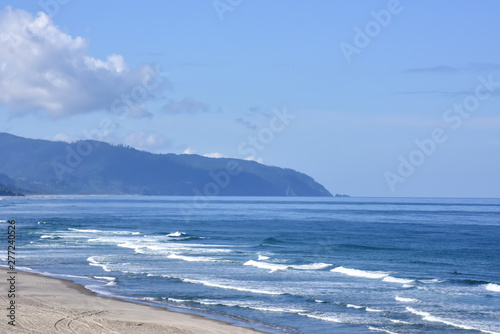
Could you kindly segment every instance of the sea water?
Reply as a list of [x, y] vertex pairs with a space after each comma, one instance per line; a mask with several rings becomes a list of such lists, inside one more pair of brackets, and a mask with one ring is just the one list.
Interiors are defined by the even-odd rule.
[[[70, 279], [100, 294], [120, 297], [164, 307], [205, 313], [212, 317], [224, 316], [244, 322], [255, 328], [275, 333], [500, 333], [500, 199], [337, 198], [281, 198], [219, 197], [215, 198], [112, 196], [42, 196], [0, 199], [0, 219], [16, 219], [17, 269]], [[6, 233], [1, 233], [4, 252], [0, 256], [5, 268], [7, 243]], [[6, 230], [7, 224], [0, 224]]]

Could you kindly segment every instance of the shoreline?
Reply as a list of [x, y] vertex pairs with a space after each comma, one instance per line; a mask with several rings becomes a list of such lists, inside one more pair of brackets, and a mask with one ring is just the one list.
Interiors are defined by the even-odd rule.
[[0, 324], [0, 332], [12, 332], [13, 326], [8, 324], [8, 312], [7, 308], [11, 300], [15, 300], [15, 333], [45, 333], [53, 331], [64, 333], [158, 333], [181, 334], [201, 333], [234, 334], [246, 334], [269, 333], [265, 332], [196, 314], [173, 311], [162, 307], [120, 299], [115, 297], [101, 296], [79, 284], [72, 281], [23, 271], [16, 271], [15, 291], [15, 298], [7, 299], [8, 285], [8, 270], [0, 267], [0, 289], [5, 292], [1, 294], [0, 300], [2, 304], [3, 314]]

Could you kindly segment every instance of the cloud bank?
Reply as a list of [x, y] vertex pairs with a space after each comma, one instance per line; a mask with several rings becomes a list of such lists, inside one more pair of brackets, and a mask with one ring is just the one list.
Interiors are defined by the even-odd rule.
[[441, 74], [439, 73], [447, 74], [451, 74], [470, 71], [474, 72], [487, 71], [496, 71], [500, 70], [500, 64], [486, 63], [469, 63], [462, 65], [456, 66], [442, 65], [432, 66], [407, 69], [406, 72], [411, 73], [430, 73]]
[[[104, 109], [111, 110], [113, 101], [143, 85], [151, 69], [146, 66], [139, 69], [130, 69], [121, 55], [114, 54], [109, 56], [104, 60], [93, 58], [88, 53], [88, 41], [80, 37], [73, 37], [61, 31], [47, 14], [39, 12], [35, 18], [31, 13], [7, 7], [0, 11], [0, 105], [5, 105], [17, 116], [45, 110], [54, 119]], [[146, 96], [139, 102], [143, 103], [152, 96]]]
[[171, 147], [172, 143], [170, 140], [166, 139], [163, 135], [152, 132], [140, 131], [130, 133], [126, 136], [124, 140], [124, 144], [135, 148], [140, 150], [151, 151], [158, 149]]
[[170, 114], [193, 114], [201, 112], [207, 112], [210, 110], [210, 106], [204, 103], [189, 97], [186, 97], [181, 100], [175, 101], [177, 100], [172, 100], [167, 104], [163, 106], [163, 111]]

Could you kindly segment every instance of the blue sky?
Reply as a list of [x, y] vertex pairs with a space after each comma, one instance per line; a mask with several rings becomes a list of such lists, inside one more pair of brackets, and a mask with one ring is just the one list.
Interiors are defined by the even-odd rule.
[[[0, 2], [0, 131], [27, 137], [57, 140], [99, 139], [157, 153], [189, 153], [257, 160], [270, 165], [292, 168], [310, 175], [332, 192], [363, 196], [500, 197], [500, 114], [500, 44], [498, 40], [500, 3], [496, 1], [334, 1], [330, 0], [300, 1], [229, 0], [113, 2], [65, 0]], [[278, 115], [289, 115], [285, 126], [278, 129], [271, 124]]]

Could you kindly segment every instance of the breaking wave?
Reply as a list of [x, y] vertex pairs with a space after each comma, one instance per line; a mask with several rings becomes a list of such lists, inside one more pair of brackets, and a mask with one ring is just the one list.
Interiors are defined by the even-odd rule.
[[270, 272], [274, 272], [280, 270], [286, 270], [290, 269], [301, 270], [318, 270], [326, 268], [332, 266], [332, 264], [321, 263], [317, 263], [298, 265], [293, 265], [279, 264], [264, 262], [259, 261], [249, 260], [242, 265], [249, 266], [253, 266], [258, 268], [270, 270]]
[[379, 271], [368, 271], [346, 268], [341, 266], [335, 268], [330, 271], [340, 273], [350, 276], [359, 277], [374, 279], [380, 279], [385, 277], [389, 275], [388, 273]]

